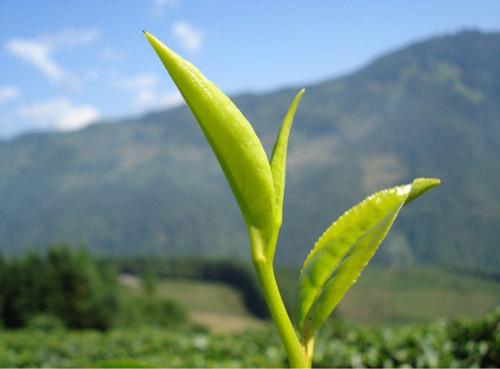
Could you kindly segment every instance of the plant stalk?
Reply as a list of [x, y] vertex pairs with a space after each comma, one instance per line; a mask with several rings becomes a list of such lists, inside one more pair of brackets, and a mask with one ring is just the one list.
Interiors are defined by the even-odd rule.
[[308, 368], [311, 368], [314, 350], [314, 337], [311, 337], [306, 339], [306, 341], [303, 341], [301, 344], [305, 352], [305, 355]]
[[299, 340], [284, 304], [276, 281], [273, 265], [273, 261], [264, 255], [264, 249], [268, 249], [269, 244], [264, 247], [265, 243], [260, 235], [252, 232], [250, 236], [252, 251], [252, 258], [258, 277], [260, 285], [263, 291], [265, 300], [284, 346], [289, 360], [290, 367], [295, 368], [310, 368], [305, 352]]

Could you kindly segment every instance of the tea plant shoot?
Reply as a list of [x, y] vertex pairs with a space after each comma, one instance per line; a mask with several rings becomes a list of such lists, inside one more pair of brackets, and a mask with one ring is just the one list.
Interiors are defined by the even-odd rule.
[[286, 351], [291, 367], [312, 367], [315, 334], [331, 314], [366, 266], [387, 234], [402, 208], [430, 189], [440, 184], [440, 179], [419, 178], [408, 184], [394, 187], [373, 194], [346, 212], [326, 230], [313, 247], [305, 261], [299, 278], [294, 324], [287, 313], [276, 281], [273, 264], [275, 251], [282, 222], [288, 140], [294, 115], [304, 90], [298, 92], [285, 116], [269, 160], [251, 124], [228, 97], [215, 85], [204, 77], [197, 68], [171, 50], [151, 34], [145, 32], [146, 37], [164, 65], [199, 124], [217, 158], [237, 201], [246, 225], [250, 242], [252, 260], [267, 304]]

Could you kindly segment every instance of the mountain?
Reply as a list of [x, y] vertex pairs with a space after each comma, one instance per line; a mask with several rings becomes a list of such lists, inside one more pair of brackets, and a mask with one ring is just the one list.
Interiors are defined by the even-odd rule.
[[[298, 110], [290, 144], [285, 213], [278, 258], [285, 263], [299, 263], [325, 228], [348, 208], [373, 191], [409, 181], [417, 176], [438, 177], [444, 182], [441, 187], [405, 209], [376, 258], [377, 262], [404, 265], [416, 263], [439, 264], [498, 271], [500, 263], [500, 59], [500, 33], [465, 32], [434, 38], [413, 44], [379, 58], [353, 74], [309, 86]], [[0, 249], [14, 253], [56, 242], [80, 243], [109, 254], [138, 253], [167, 253], [175, 255], [204, 255], [214, 257], [246, 257], [249, 253], [244, 226], [229, 188], [216, 161], [192, 116], [184, 106], [113, 124], [97, 124], [73, 133], [28, 134], [0, 144]], [[263, 94], [243, 94], [233, 99], [254, 125], [269, 152], [284, 115], [299, 86]]]

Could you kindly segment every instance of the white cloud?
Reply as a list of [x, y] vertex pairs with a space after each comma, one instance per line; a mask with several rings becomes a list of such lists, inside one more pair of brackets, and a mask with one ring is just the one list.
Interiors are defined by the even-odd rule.
[[89, 43], [96, 40], [99, 36], [99, 32], [95, 29], [84, 29], [80, 30], [68, 29], [59, 33], [51, 35], [47, 35], [43, 36], [39, 39], [46, 45], [52, 48], [69, 47], [73, 47]]
[[203, 39], [202, 32], [191, 25], [185, 21], [179, 21], [174, 23], [172, 27], [172, 31], [174, 35], [182, 45], [183, 47], [192, 52], [196, 52], [202, 47]]
[[65, 30], [57, 34], [47, 35], [32, 39], [13, 38], [7, 42], [6, 47], [7, 52], [33, 65], [38, 69], [52, 82], [61, 84], [73, 90], [79, 88], [78, 78], [55, 61], [53, 55], [58, 49], [70, 48], [89, 43], [95, 40], [99, 35], [98, 31], [91, 29], [85, 30]]
[[18, 88], [14, 86], [0, 86], [0, 104], [1, 104], [9, 100], [15, 99], [19, 97], [20, 93]]
[[153, 90], [145, 90], [137, 93], [133, 100], [133, 104], [135, 111], [140, 112], [144, 112], [150, 110], [155, 110], [172, 108], [178, 106], [182, 105], [184, 100], [178, 91], [174, 91], [162, 94], [158, 94]]
[[160, 97], [160, 107], [165, 108], [165, 109], [175, 107], [184, 104], [184, 99], [177, 89], [174, 91], [165, 94]]
[[174, 9], [179, 7], [180, 5], [180, 0], [153, 0], [153, 5], [152, 12], [154, 16], [160, 17], [164, 15], [168, 7], [169, 8]]
[[66, 98], [60, 97], [37, 103], [30, 105], [25, 105], [18, 108], [17, 113], [19, 117], [32, 120], [32, 127], [43, 129], [53, 129], [63, 131], [77, 130], [95, 122], [99, 119], [99, 114], [93, 106], [89, 105], [75, 105]]
[[177, 90], [165, 93], [159, 91], [159, 79], [155, 74], [149, 73], [143, 73], [128, 77], [124, 77], [120, 76], [116, 73], [112, 73], [113, 85], [120, 90], [133, 93], [131, 108], [134, 113], [142, 113], [151, 110], [165, 109], [181, 105], [183, 102], [183, 98]]
[[13, 55], [18, 57], [32, 64], [36, 67], [49, 79], [54, 82], [65, 82], [70, 85], [74, 83], [73, 79], [65, 70], [52, 60], [51, 51], [50, 47], [37, 41], [33, 41], [18, 39], [11, 39], [7, 45], [7, 51]]
[[120, 89], [128, 91], [136, 91], [142, 89], [154, 89], [158, 82], [158, 78], [155, 74], [147, 73], [143, 73], [132, 77], [127, 78], [121, 77], [114, 75], [114, 85]]

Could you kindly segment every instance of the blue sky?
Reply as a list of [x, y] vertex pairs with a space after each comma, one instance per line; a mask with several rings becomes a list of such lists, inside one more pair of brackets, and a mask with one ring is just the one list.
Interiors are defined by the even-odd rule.
[[263, 91], [290, 85], [300, 86], [353, 71], [381, 54], [414, 41], [435, 35], [452, 33], [465, 28], [478, 28], [485, 31], [500, 31], [500, 1], [455, 0], [451, 1], [292, 1], [177, 0], [109, 1], [96, 0], [32, 1], [1, 0], [0, 8], [0, 138], [9, 138], [28, 131], [51, 130], [75, 130], [97, 121], [110, 120], [173, 106], [181, 103], [178, 93], [142, 35], [143, 28], [154, 34], [175, 50], [193, 62], [211, 79], [225, 91], [232, 94], [247, 91]]

